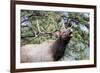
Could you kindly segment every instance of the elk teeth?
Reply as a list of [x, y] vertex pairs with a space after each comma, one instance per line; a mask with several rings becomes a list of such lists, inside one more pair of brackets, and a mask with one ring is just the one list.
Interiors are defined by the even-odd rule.
[[74, 34], [69, 35], [72, 37], [73, 35]]

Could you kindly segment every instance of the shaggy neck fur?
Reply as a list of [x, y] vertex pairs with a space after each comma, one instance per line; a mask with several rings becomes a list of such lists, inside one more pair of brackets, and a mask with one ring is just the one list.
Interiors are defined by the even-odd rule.
[[63, 40], [62, 37], [59, 37], [54, 43], [51, 48], [52, 48], [53, 55], [54, 61], [59, 61], [57, 60], [61, 59], [64, 54], [66, 47], [66, 46], [68, 43], [70, 39], [70, 38], [66, 40]]

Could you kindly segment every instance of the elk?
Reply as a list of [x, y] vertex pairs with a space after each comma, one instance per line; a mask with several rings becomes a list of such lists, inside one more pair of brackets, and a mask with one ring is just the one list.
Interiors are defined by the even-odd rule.
[[[66, 47], [70, 40], [71, 39], [73, 30], [71, 28], [67, 28], [67, 29], [56, 31], [53, 33], [50, 34], [55, 35], [59, 37], [55, 40], [52, 40], [46, 41], [40, 44], [27, 44], [21, 47], [20, 53], [21, 55], [21, 61], [22, 63], [31, 62], [43, 62], [54, 61], [58, 61], [63, 57]], [[38, 28], [39, 30], [39, 27]]]

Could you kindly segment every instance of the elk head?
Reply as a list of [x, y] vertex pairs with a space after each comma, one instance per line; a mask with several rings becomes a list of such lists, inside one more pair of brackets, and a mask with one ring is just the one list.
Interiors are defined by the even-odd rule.
[[53, 33], [53, 35], [58, 36], [56, 37], [61, 37], [63, 40], [67, 40], [73, 36], [72, 33], [73, 31], [74, 30], [70, 27], [66, 29], [62, 29]]

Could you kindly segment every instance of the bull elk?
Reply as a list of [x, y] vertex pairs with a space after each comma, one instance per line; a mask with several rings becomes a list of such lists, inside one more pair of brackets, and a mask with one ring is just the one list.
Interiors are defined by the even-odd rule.
[[63, 57], [66, 47], [70, 40], [72, 36], [72, 31], [74, 31], [70, 28], [68, 28], [64, 30], [57, 31], [54, 33], [51, 34], [56, 35], [59, 37], [55, 40], [50, 41], [46, 41], [40, 44], [27, 44], [21, 47], [20, 53], [21, 55], [21, 61], [22, 63], [31, 62], [42, 62], [53, 61], [57, 61], [61, 59]]

